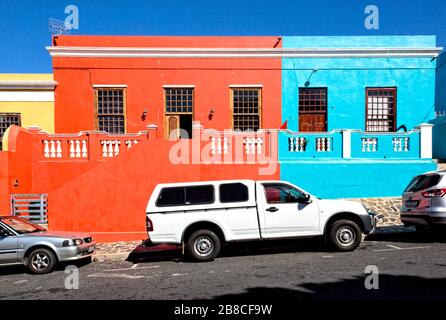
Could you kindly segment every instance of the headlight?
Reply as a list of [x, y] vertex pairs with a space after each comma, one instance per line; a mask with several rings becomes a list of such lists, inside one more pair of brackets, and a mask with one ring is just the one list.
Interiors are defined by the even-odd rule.
[[75, 246], [79, 246], [83, 244], [83, 240], [81, 239], [72, 239], [70, 240], [65, 240], [62, 245], [64, 247]]

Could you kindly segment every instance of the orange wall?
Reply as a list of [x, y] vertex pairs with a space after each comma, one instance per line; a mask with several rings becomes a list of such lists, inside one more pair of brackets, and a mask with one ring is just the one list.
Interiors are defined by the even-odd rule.
[[[230, 85], [247, 85], [262, 84], [262, 128], [278, 128], [281, 124], [281, 59], [206, 59], [106, 58], [75, 58], [57, 57], [53, 59], [54, 78], [58, 83], [55, 94], [55, 130], [59, 133], [75, 132], [94, 129], [94, 94], [93, 85], [120, 84], [127, 84], [127, 103], [126, 108], [127, 132], [136, 132], [145, 129], [148, 124], [157, 124], [162, 136], [164, 131], [164, 97], [163, 85], [195, 85], [194, 120], [199, 121], [206, 128], [212, 128], [220, 130], [231, 128], [230, 99]], [[56, 41], [58, 46], [95, 46], [162, 47], [197, 47], [272, 48], [277, 42], [277, 37], [101, 37], [79, 36], [60, 36]], [[212, 120], [208, 119], [210, 109], [215, 109], [215, 114]], [[144, 122], [141, 117], [144, 109], [149, 111]]]
[[50, 204], [49, 212], [50, 228], [54, 230], [79, 230], [91, 232], [100, 242], [113, 241], [138, 240], [148, 238], [145, 229], [145, 210], [152, 191], [157, 184], [169, 182], [232, 179], [280, 179], [279, 169], [271, 176], [258, 176], [259, 165], [200, 165], [196, 164], [182, 165], [174, 165], [169, 162], [168, 155], [172, 142], [157, 140], [147, 140], [134, 147], [126, 153], [116, 158], [101, 164], [49, 194]]
[[[50, 230], [79, 231], [92, 232], [99, 242], [116, 241], [139, 240], [147, 237], [145, 230], [145, 210], [150, 194], [157, 183], [168, 182], [232, 179], [280, 179], [278, 164], [275, 173], [259, 176], [259, 168], [265, 168], [266, 164], [189, 164], [173, 165], [169, 159], [170, 148], [177, 142], [158, 139], [142, 140], [130, 149], [124, 149], [117, 157], [105, 159], [98, 157], [89, 149], [90, 158], [85, 160], [71, 159], [54, 159], [42, 158], [42, 141], [46, 136], [13, 125], [10, 129], [8, 139], [9, 151], [0, 153], [0, 163], [8, 169], [0, 171], [0, 187], [9, 183], [9, 191], [2, 190], [0, 196], [9, 199], [9, 193], [47, 193], [49, 226]], [[273, 155], [271, 161], [277, 163], [277, 152], [268, 151]], [[0, 208], [7, 211], [2, 214], [10, 212], [3, 202]], [[209, 144], [208, 140], [201, 143], [201, 150]], [[14, 188], [13, 183], [17, 179], [20, 185]], [[189, 148], [190, 160], [193, 156]]]

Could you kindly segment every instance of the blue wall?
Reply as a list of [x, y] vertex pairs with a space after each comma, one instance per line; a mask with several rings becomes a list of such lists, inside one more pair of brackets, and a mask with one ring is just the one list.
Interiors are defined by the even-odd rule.
[[446, 112], [446, 52], [443, 52], [439, 57], [437, 60], [436, 86], [436, 110]]
[[[328, 87], [328, 130], [348, 128], [365, 130], [365, 87], [397, 87], [397, 127], [405, 124], [408, 130], [421, 123], [429, 121], [434, 117], [435, 91], [435, 68], [436, 62], [428, 58], [283, 58], [282, 63], [282, 122], [288, 120], [288, 128], [293, 131], [298, 131], [298, 87], [305, 87], [305, 82], [310, 81], [309, 87]], [[379, 37], [283, 37], [283, 48], [306, 48], [329, 47], [333, 48], [346, 47], [436, 47], [436, 36], [409, 36], [405, 37], [381, 36]]]
[[[435, 106], [435, 74], [436, 62], [428, 58], [284, 58], [282, 62], [282, 121], [288, 121], [288, 129], [298, 132], [298, 90], [309, 80], [309, 87], [328, 87], [328, 131], [336, 129], [356, 129], [365, 130], [365, 87], [397, 87], [397, 128], [404, 124], [409, 131], [419, 124], [429, 121], [434, 118]], [[288, 153], [288, 142], [283, 136], [279, 142], [279, 159], [281, 166], [281, 179], [289, 181], [322, 198], [347, 198], [400, 196], [412, 176], [436, 169], [436, 165], [433, 161], [416, 159], [419, 141], [417, 135], [411, 138], [414, 148], [400, 159], [361, 159], [362, 154], [358, 153], [359, 135], [352, 135], [352, 156], [357, 159], [339, 159], [339, 146], [336, 135], [333, 141], [338, 147], [326, 155], [334, 158], [304, 159], [296, 159], [305, 155]], [[283, 48], [346, 48], [395, 47], [432, 48], [436, 47], [436, 36], [380, 36], [378, 37], [283, 37]], [[387, 140], [387, 150], [391, 145], [390, 136]]]
[[311, 193], [319, 197], [328, 199], [345, 198], [378, 197], [393, 197], [400, 196], [412, 177], [416, 175], [436, 169], [436, 164], [431, 161], [408, 161], [388, 160], [384, 161], [370, 160], [336, 160], [330, 161], [311, 160], [307, 161], [293, 161], [295, 162], [282, 161], [280, 165], [281, 175], [281, 180], [289, 181]]
[[437, 60], [436, 85], [436, 101], [435, 103], [436, 107], [435, 109], [443, 115], [438, 118], [433, 120], [430, 122], [434, 125], [433, 130], [433, 157], [437, 159], [446, 160], [446, 52], [443, 52]]

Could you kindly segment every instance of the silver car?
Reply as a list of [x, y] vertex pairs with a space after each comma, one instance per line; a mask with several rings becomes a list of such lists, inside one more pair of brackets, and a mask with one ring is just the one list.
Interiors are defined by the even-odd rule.
[[418, 231], [425, 231], [429, 229], [433, 226], [446, 225], [446, 171], [433, 171], [414, 177], [410, 182], [403, 194], [401, 213], [401, 221], [407, 226], [415, 226]]
[[9, 265], [22, 264], [26, 265], [31, 273], [40, 274], [48, 273], [52, 271], [58, 262], [73, 261], [89, 257], [95, 252], [95, 243], [91, 235], [78, 233], [62, 232], [51, 232], [38, 225], [29, 222], [21, 218], [9, 216], [0, 217], [0, 265]]

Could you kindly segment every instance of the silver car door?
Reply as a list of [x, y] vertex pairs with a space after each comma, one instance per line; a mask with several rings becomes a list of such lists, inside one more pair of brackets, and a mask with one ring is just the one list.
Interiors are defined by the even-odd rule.
[[18, 262], [18, 240], [17, 236], [13, 234], [1, 225], [0, 226], [0, 264], [9, 264]]

